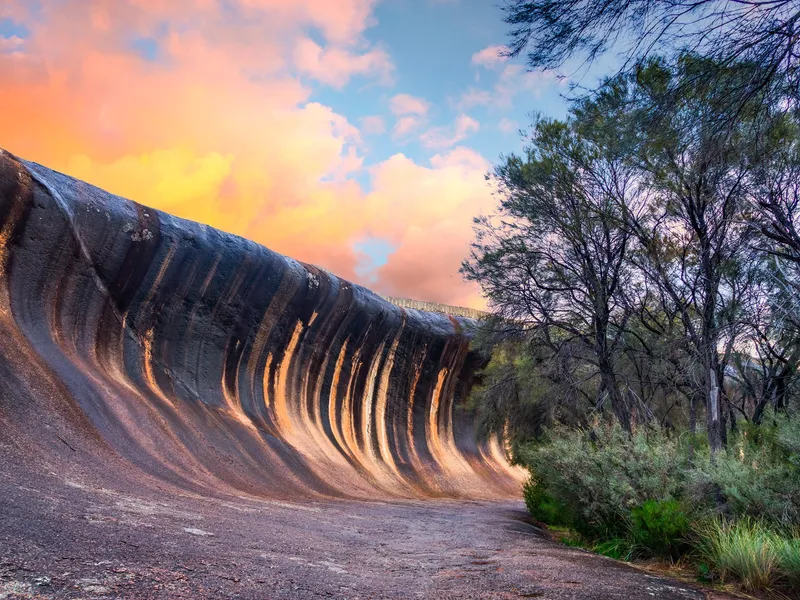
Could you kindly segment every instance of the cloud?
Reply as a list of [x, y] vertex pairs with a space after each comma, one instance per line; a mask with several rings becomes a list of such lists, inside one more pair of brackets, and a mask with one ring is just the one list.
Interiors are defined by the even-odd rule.
[[4, 37], [0, 36], [0, 54], [4, 53], [9, 54], [21, 55], [22, 53], [25, 42], [23, 38], [14, 35], [9, 37]]
[[[454, 304], [481, 302], [474, 287], [461, 282], [457, 270], [472, 237], [471, 217], [490, 210], [493, 201], [482, 177], [488, 165], [476, 152], [464, 148], [444, 149], [425, 166], [399, 154], [365, 170], [362, 135], [387, 127], [376, 115], [355, 124], [326, 105], [313, 101], [304, 77], [326, 77], [332, 86], [358, 75], [380, 79], [387, 63], [361, 37], [372, 21], [372, 2], [364, 0], [225, 0], [195, 0], [108, 2], [101, 0], [40, 0], [38, 4], [12, 1], [8, 14], [28, 31], [19, 54], [0, 52], [1, 142], [11, 152], [81, 178], [136, 201], [246, 237], [303, 261], [318, 264], [348, 279], [364, 282], [380, 292]], [[421, 98], [401, 94], [390, 101], [395, 131], [407, 135], [421, 128], [431, 105]], [[144, 56], [131, 43], [138, 39], [152, 39], [158, 51]], [[298, 49], [305, 45], [304, 68], [296, 63]], [[358, 245], [365, 240], [383, 240], [385, 247]], [[320, 34], [310, 46], [308, 29], [317, 29]], [[382, 264], [381, 250], [393, 248]], [[376, 261], [364, 263], [370, 253]]]
[[387, 263], [390, 256], [395, 250], [394, 246], [385, 240], [367, 235], [362, 239], [352, 245], [359, 259], [354, 269], [357, 275], [369, 283], [373, 283], [377, 282], [377, 277], [376, 270]]
[[371, 135], [376, 135], [384, 133], [386, 130], [386, 124], [384, 118], [380, 116], [375, 115], [373, 116], [366, 116], [361, 119], [361, 129], [364, 134]]
[[479, 130], [479, 122], [468, 116], [463, 114], [458, 116], [452, 126], [448, 127], [438, 127], [430, 129], [421, 135], [421, 142], [425, 148], [433, 149], [448, 148], [457, 144]]
[[426, 116], [430, 108], [430, 104], [424, 99], [407, 94], [397, 94], [390, 99], [389, 108], [396, 118], [392, 133], [393, 138], [399, 140], [406, 138], [412, 133], [422, 128], [427, 123]]
[[412, 115], [425, 116], [430, 108], [430, 104], [426, 100], [407, 94], [398, 94], [390, 99], [390, 109], [395, 116]]
[[495, 69], [500, 67], [507, 62], [507, 58], [503, 54], [508, 52], [509, 48], [504, 45], [493, 45], [473, 54], [471, 60], [472, 64], [484, 67], [490, 69]]
[[419, 165], [401, 154], [395, 155], [373, 170], [373, 191], [367, 196], [370, 204], [384, 207], [388, 214], [415, 214], [413, 226], [405, 226], [393, 221], [380, 221], [375, 233], [393, 245], [394, 251], [389, 261], [377, 270], [377, 284], [386, 294], [480, 308], [485, 306], [476, 285], [463, 283], [458, 273], [461, 261], [467, 256], [472, 235], [472, 216], [490, 212], [494, 203], [490, 190], [484, 178], [490, 164], [473, 150], [461, 146], [431, 159], [430, 166]]
[[499, 130], [505, 134], [510, 134], [515, 132], [519, 130], [519, 126], [518, 122], [508, 118], [503, 117], [499, 122], [497, 126]]
[[361, 54], [355, 53], [345, 48], [335, 46], [323, 48], [307, 37], [302, 37], [296, 44], [294, 52], [294, 63], [299, 72], [308, 75], [321, 82], [340, 89], [355, 75], [374, 76], [384, 85], [391, 85], [393, 81], [392, 76], [394, 65], [386, 52], [380, 49], [374, 49]]
[[494, 84], [490, 90], [472, 87], [465, 91], [456, 103], [456, 107], [463, 111], [469, 110], [477, 106], [490, 106], [502, 108], [510, 108], [516, 96], [522, 92], [526, 92], [538, 99], [542, 94], [553, 86], [560, 83], [559, 77], [556, 72], [551, 70], [531, 72], [526, 71], [523, 66], [514, 64], [506, 64], [499, 73]]
[[398, 139], [406, 137], [416, 130], [420, 129], [425, 123], [424, 119], [413, 115], [410, 115], [399, 118], [396, 122], [393, 128], [392, 134], [394, 138]]

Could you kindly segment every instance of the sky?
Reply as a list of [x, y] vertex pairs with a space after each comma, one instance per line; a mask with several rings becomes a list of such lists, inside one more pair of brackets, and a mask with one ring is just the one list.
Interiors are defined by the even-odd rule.
[[560, 118], [566, 114], [567, 79], [554, 72], [528, 72], [522, 64], [498, 57], [508, 34], [497, 0], [1, 0], [0, 13], [0, 147], [143, 204], [234, 233], [387, 295], [484, 309], [479, 287], [462, 279], [458, 272], [473, 237], [472, 218], [493, 211], [497, 200], [484, 176], [502, 156], [523, 148], [519, 130], [530, 123], [533, 111]]

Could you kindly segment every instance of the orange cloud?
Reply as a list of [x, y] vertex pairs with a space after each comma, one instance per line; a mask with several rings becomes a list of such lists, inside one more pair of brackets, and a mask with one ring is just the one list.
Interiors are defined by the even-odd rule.
[[[363, 40], [362, 33], [372, 22], [373, 0], [131, 0], [122, 3], [99, 0], [43, 0], [34, 18], [27, 3], [13, 0], [0, 9], [0, 15], [25, 24], [31, 35], [23, 39], [3, 38], [0, 57], [0, 143], [11, 152], [42, 163], [148, 205], [241, 235], [298, 259], [321, 265], [344, 277], [367, 283], [381, 292], [433, 301], [481, 305], [475, 289], [460, 281], [457, 271], [472, 236], [471, 217], [491, 209], [491, 197], [482, 176], [488, 166], [478, 153], [462, 148], [434, 157], [426, 167], [399, 154], [371, 168], [372, 186], [366, 191], [352, 176], [362, 172], [365, 148], [359, 128], [329, 107], [311, 101], [312, 90], [299, 79], [303, 75], [332, 86], [343, 86], [355, 74], [386, 83], [392, 58]], [[395, 250], [388, 262], [366, 279], [355, 270], [364, 257], [353, 246], [367, 236], [388, 241]], [[406, 133], [420, 126], [430, 105], [420, 98], [402, 94], [393, 97], [389, 107], [400, 120], [413, 119]], [[143, 60], [130, 45], [137, 37], [151, 37], [157, 42], [158, 60]], [[373, 115], [360, 122], [364, 133], [378, 133], [386, 124]], [[310, 27], [321, 31], [323, 43], [313, 42], [306, 33]]]
[[479, 154], [467, 148], [458, 147], [446, 154], [433, 156], [430, 167], [418, 165], [401, 154], [395, 155], [374, 170], [373, 190], [368, 197], [371, 205], [389, 208], [389, 214], [400, 215], [407, 211], [415, 215], [415, 222], [409, 226], [401, 221], [380, 221], [373, 231], [396, 247], [392, 259], [377, 271], [378, 281], [385, 293], [478, 308], [486, 306], [477, 287], [463, 282], [458, 273], [461, 261], [467, 256], [472, 235], [472, 220], [475, 215], [491, 212], [494, 201], [484, 176], [490, 165]]

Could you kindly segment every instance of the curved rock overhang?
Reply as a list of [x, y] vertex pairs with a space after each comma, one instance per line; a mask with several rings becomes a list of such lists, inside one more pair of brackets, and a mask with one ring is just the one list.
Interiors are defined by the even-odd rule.
[[134, 203], [59, 173], [0, 151], [0, 427], [0, 448], [10, 469], [66, 470], [102, 479], [114, 477], [201, 494], [244, 493], [276, 498], [321, 497], [492, 497], [518, 494], [521, 472], [508, 464], [499, 441], [477, 442], [471, 417], [458, 407], [469, 391], [481, 361], [470, 349], [471, 319], [398, 307], [364, 288], [235, 236]]

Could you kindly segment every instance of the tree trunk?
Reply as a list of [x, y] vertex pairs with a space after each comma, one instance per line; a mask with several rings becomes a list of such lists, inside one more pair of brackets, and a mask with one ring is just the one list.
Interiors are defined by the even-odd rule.
[[712, 365], [708, 364], [706, 370], [706, 385], [707, 397], [706, 401], [707, 423], [708, 438], [711, 451], [715, 453], [722, 448], [722, 426], [720, 389], [718, 385], [717, 375]]
[[761, 398], [758, 399], [755, 405], [752, 417], [752, 422], [757, 425], [761, 423], [763, 416], [764, 410], [768, 404], [776, 405], [776, 393], [777, 393], [775, 381], [774, 380], [767, 382], [766, 389]]
[[691, 392], [689, 399], [689, 425], [691, 434], [689, 448], [689, 455], [688, 457], [690, 465], [693, 462], [695, 446], [695, 442], [697, 429], [697, 419], [696, 400], [696, 396], [694, 392]]
[[624, 396], [619, 389], [615, 374], [610, 362], [605, 358], [600, 358], [599, 362], [599, 366], [602, 383], [602, 387], [608, 392], [612, 405], [612, 410], [623, 428], [630, 433], [632, 428], [630, 409], [626, 401]]
[[775, 386], [775, 395], [774, 408], [776, 411], [780, 411], [784, 409], [786, 405], [786, 400], [788, 387], [787, 383], [790, 376], [784, 373], [788, 369], [783, 369], [781, 374], [778, 377]]

